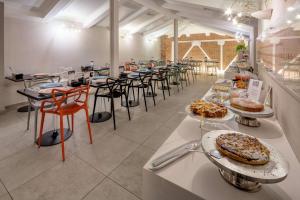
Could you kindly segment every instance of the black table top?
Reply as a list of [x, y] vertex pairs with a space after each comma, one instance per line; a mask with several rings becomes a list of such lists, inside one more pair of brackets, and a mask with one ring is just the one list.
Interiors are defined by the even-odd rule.
[[48, 99], [52, 98], [51, 94], [41, 94], [36, 91], [35, 91], [31, 89], [18, 89], [17, 92], [18, 93], [27, 97], [31, 99], [39, 101]]
[[92, 70], [94, 71], [99, 71], [110, 70], [110, 68], [108, 67], [105, 67], [101, 68], [96, 68]]
[[15, 77], [11, 76], [4, 77], [6, 78], [4, 79], [10, 80], [16, 82], [23, 82], [25, 80], [32, 80], [33, 78], [34, 77], [28, 74], [26, 75], [24, 74], [22, 79], [15, 79]]
[[15, 77], [11, 76], [4, 77], [6, 78], [4, 79], [10, 80], [16, 82], [22, 82], [26, 80], [38, 80], [42, 79], [51, 78], [60, 77], [57, 75], [52, 75], [41, 77], [34, 77], [33, 75], [27, 74], [26, 75], [24, 74], [22, 79], [15, 79]]

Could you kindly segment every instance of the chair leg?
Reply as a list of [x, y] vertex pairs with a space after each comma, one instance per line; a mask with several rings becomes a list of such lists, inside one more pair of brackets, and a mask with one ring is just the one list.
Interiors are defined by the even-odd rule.
[[[97, 101], [97, 97], [96, 93], [97, 95], [97, 91], [95, 94], [94, 101], [93, 111], [92, 116], [92, 121], [90, 122], [94, 122], [94, 118], [96, 105]], [[98, 89], [97, 90], [98, 92]]]
[[146, 111], [147, 113], [147, 105], [146, 100], [145, 91], [144, 87], [142, 88], [143, 92], [144, 102]]
[[138, 89], [138, 93], [137, 100], [138, 98], [137, 102], [139, 103], [140, 90], [139, 86], [137, 89]]
[[92, 135], [90, 123], [89, 118], [88, 110], [87, 105], [84, 110], [85, 110], [87, 123], [88, 127], [89, 134], [90, 144], [94, 143], [93, 142], [92, 139]]
[[158, 81], [156, 80], [154, 80], [154, 95], [156, 92], [156, 86]]
[[[156, 106], [155, 97], [152, 84], [151, 83], [150, 88], [152, 93], [153, 103], [154, 101], [154, 106]], [[163, 91], [164, 91], [164, 90], [163, 89]]]
[[112, 96], [111, 98], [111, 102], [112, 114], [113, 120], [114, 130], [116, 130], [115, 114], [114, 102], [114, 98]]
[[46, 113], [42, 112], [41, 121], [40, 127], [40, 131], [38, 141], [38, 147], [40, 148], [42, 138], [42, 134], [44, 125], [45, 114]]
[[[163, 82], [165, 81], [161, 81], [161, 87], [164, 88], [164, 83]], [[164, 99], [165, 101], [165, 94], [164, 90], [162, 90]]]
[[[121, 104], [123, 101], [123, 96], [121, 93]], [[123, 89], [122, 91], [122, 86], [120, 86], [120, 92], [122, 93]]]
[[65, 157], [64, 142], [64, 134], [63, 119], [63, 115], [60, 115], [60, 129], [61, 141], [62, 155], [62, 160], [65, 161]]
[[71, 117], [72, 131], [73, 134], [74, 132], [74, 114], [72, 114]]
[[132, 87], [130, 88], [132, 88], [132, 92], [134, 101], [135, 101], [135, 94], [134, 89], [136, 88]]
[[185, 72], [185, 76], [186, 86], [187, 88], [188, 84], [187, 72]]
[[126, 104], [128, 115], [130, 121], [131, 119], [131, 117], [129, 109], [128, 98], [128, 93], [127, 95], [126, 92], [125, 92], [124, 96], [125, 94]]
[[182, 79], [178, 79], [180, 80], [181, 87], [183, 91], [183, 83]]
[[31, 107], [30, 100], [28, 106], [28, 111], [27, 124], [27, 132], [29, 129], [30, 123], [31, 111]]
[[167, 86], [169, 97], [170, 95], [170, 90], [169, 83], [168, 79], [166, 79]]

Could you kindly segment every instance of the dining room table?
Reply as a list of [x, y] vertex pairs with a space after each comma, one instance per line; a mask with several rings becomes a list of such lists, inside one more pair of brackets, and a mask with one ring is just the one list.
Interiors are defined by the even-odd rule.
[[[47, 100], [52, 98], [52, 96], [49, 92], [48, 94], [39, 92], [39, 88], [26, 88], [22, 89], [18, 89], [17, 92], [18, 93], [28, 98], [30, 105], [31, 101], [35, 101], [40, 102], [44, 100]], [[60, 134], [60, 130], [56, 128], [52, 129], [54, 130], [50, 130], [42, 134], [41, 145], [42, 146], [50, 146], [55, 145], [61, 143], [60, 137], [57, 136]], [[38, 116], [39, 110], [40, 109], [38, 106], [34, 106], [34, 134], [34, 143], [36, 143], [40, 140], [37, 137]], [[71, 132], [70, 127], [69, 118], [67, 117], [68, 128], [64, 128], [64, 136], [65, 140], [69, 139], [72, 135], [72, 130]], [[57, 97], [58, 96], [62, 94], [56, 93]]]
[[[36, 76], [33, 75], [35, 74], [25, 74], [20, 78], [15, 78], [17, 77], [12, 75], [10, 76], [6, 76], [5, 79], [16, 83], [23, 82], [24, 86], [24, 88], [26, 88], [30, 87], [32, 81], [36, 80], [40, 80], [49, 79], [52, 81], [50, 82], [54, 82], [54, 78], [59, 78], [59, 76], [55, 75]], [[34, 111], [34, 108], [32, 106], [24, 105], [26, 106], [22, 106], [17, 109], [18, 112], [28, 112], [29, 108], [31, 110], [29, 111]]]

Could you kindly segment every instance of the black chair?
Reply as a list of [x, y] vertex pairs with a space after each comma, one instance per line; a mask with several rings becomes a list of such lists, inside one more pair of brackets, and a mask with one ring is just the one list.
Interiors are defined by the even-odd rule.
[[170, 70], [168, 74], [168, 80], [171, 85], [176, 85], [177, 87], [178, 93], [179, 91], [179, 86], [180, 84], [182, 89], [183, 89], [182, 80], [180, 78], [180, 68], [176, 65], [172, 66], [169, 67]]
[[178, 65], [180, 72], [180, 79], [181, 83], [184, 82], [186, 83], [186, 86], [190, 85], [190, 81], [188, 71], [188, 65], [186, 64], [180, 64]]
[[[161, 86], [163, 94], [163, 96], [165, 101], [165, 92], [164, 88], [168, 88], [167, 89], [170, 97], [170, 90], [168, 78], [168, 71], [170, 70], [166, 69], [159, 69], [159, 71], [154, 75], [152, 79], [154, 82], [154, 94], [156, 90], [156, 83], [157, 85], [159, 81], [161, 84]], [[166, 82], [166, 86], [165, 84]]]
[[152, 83], [152, 79], [153, 75], [152, 73], [150, 74], [139, 73], [139, 78], [135, 81], [132, 83], [131, 88], [137, 88], [138, 90], [138, 103], [139, 101], [139, 97], [140, 89], [142, 89], [144, 100], [146, 112], [148, 111], [147, 107], [146, 94], [145, 89], [147, 89], [147, 91], [150, 87], [154, 104], [154, 106], [156, 105], [155, 98], [155, 96]]
[[[92, 121], [93, 121], [94, 114], [95, 112], [96, 102], [98, 97], [107, 98], [110, 100], [111, 104], [111, 113], [113, 118], [114, 130], [116, 130], [115, 110], [115, 107], [114, 98], [120, 98], [120, 96], [122, 100], [123, 95], [125, 96], [127, 112], [128, 114], [129, 120], [131, 120], [128, 101], [128, 93], [129, 85], [132, 83], [126, 79], [119, 79], [107, 78], [106, 80], [106, 84], [103, 85], [98, 88], [95, 94], [95, 97], [93, 110]], [[99, 88], [101, 88], [105, 90], [101, 93], [97, 92], [99, 91]]]

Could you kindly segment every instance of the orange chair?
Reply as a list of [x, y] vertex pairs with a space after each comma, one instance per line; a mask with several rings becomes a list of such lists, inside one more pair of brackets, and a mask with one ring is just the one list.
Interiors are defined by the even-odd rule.
[[[60, 119], [60, 126], [62, 154], [62, 160], [65, 161], [64, 141], [64, 137], [63, 116], [67, 115], [71, 115], [72, 119], [72, 133], [74, 130], [74, 114], [81, 110], [85, 110], [87, 123], [88, 127], [90, 143], [92, 144], [92, 136], [90, 124], [89, 120], [88, 107], [88, 103], [89, 85], [85, 86], [82, 86], [68, 90], [57, 89], [53, 89], [51, 95], [52, 93], [52, 100], [44, 100], [41, 105], [41, 110], [40, 108], [42, 114], [40, 131], [39, 135], [38, 144], [40, 148], [43, 129], [44, 124], [45, 114], [48, 113], [59, 115]], [[49, 105], [53, 106], [49, 108]]]

